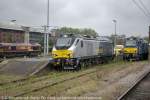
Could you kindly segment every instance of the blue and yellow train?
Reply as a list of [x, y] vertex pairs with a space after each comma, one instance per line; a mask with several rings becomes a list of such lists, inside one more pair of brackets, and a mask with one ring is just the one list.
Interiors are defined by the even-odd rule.
[[148, 42], [143, 39], [139, 38], [131, 37], [129, 38], [127, 38], [125, 44], [125, 46], [123, 52], [123, 59], [128, 61], [131, 60], [144, 60], [148, 59]]

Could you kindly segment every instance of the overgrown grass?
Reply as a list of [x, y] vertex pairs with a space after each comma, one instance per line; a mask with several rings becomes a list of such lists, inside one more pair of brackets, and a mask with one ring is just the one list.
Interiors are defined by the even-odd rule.
[[4, 74], [6, 75], [2, 74], [0, 74], [0, 83], [7, 82], [20, 79], [24, 77], [21, 76], [15, 75], [6, 74], [8, 75]]
[[[75, 75], [82, 73], [84, 73], [88, 71], [97, 70], [99, 71], [85, 76], [84, 78], [88, 78], [88, 81], [86, 82], [83, 81], [83, 77], [81, 80], [80, 78], [68, 81], [57, 85], [52, 87], [47, 88], [37, 92], [31, 93], [28, 95], [45, 95], [45, 96], [49, 94], [50, 95], [54, 96], [65, 95], [69, 95], [73, 96], [71, 95], [77, 96], [82, 94], [88, 91], [90, 91], [94, 90], [97, 86], [98, 83], [97, 82], [107, 75], [107, 74], [115, 72], [115, 70], [120, 70], [134, 64], [134, 62], [119, 62], [117, 64], [116, 62], [109, 64], [105, 65], [95, 66], [94, 68], [90, 68], [86, 70], [84, 70], [77, 72], [72, 73], [72, 76]], [[66, 91], [64, 92], [62, 94], [62, 91]], [[142, 63], [146, 63], [144, 62], [146, 61], [142, 62]], [[71, 76], [70, 74], [68, 77]]]
[[[36, 88], [55, 82], [68, 78], [72, 77], [85, 73], [93, 71], [97, 71], [94, 73], [92, 73], [81, 78], [78, 78], [73, 80], [67, 81], [57, 85], [43, 89], [40, 91], [34, 92], [27, 95], [37, 95], [37, 96], [41, 95], [45, 96], [54, 95], [54, 96], [65, 95], [77, 96], [85, 93], [88, 91], [92, 91], [96, 89], [99, 83], [97, 82], [100, 81], [104, 77], [110, 73], [116, 72], [118, 70], [122, 70], [120, 69], [126, 68], [135, 64], [137, 62], [125, 62], [121, 61], [119, 62], [114, 62], [107, 64], [94, 66], [87, 69], [82, 69], [81, 71], [75, 72], [51, 72], [48, 74], [44, 76], [34, 76], [27, 80], [26, 81], [13, 84], [9, 84], [5, 85], [0, 88], [0, 95], [14, 95], [14, 94], [23, 92], [35, 89]], [[148, 62], [146, 61], [142, 61], [144, 62], [139, 62], [144, 64]], [[6, 78], [5, 75], [4, 77], [0, 77], [1, 79]]]

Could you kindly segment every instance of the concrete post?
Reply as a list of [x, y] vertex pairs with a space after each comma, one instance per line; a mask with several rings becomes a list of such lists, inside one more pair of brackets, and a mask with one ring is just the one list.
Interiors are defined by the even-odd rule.
[[46, 39], [47, 41], [46, 34], [46, 24], [44, 27], [44, 56], [46, 56], [46, 41], [47, 43]]
[[47, 43], [46, 47], [47, 47], [46, 53], [48, 56], [49, 52], [49, 33], [47, 33]]
[[25, 33], [25, 43], [29, 43], [29, 32], [27, 30]]
[[23, 29], [25, 33], [24, 38], [24, 43], [29, 43], [30, 39], [29, 40], [29, 35], [30, 27], [28, 27], [22, 26], [22, 30]]

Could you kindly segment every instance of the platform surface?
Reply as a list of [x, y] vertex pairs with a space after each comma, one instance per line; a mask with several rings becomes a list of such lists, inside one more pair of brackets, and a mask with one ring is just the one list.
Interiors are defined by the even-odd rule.
[[52, 58], [21, 58], [19, 59], [11, 59], [4, 62], [3, 64], [3, 61], [1, 65], [0, 63], [0, 74], [7, 74], [20, 75], [25, 76], [29, 75], [33, 75], [35, 74], [44, 68], [51, 62]]

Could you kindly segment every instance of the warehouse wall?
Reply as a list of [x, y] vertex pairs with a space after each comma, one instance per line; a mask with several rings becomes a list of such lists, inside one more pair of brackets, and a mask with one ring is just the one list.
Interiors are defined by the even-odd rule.
[[4, 29], [0, 29], [0, 42], [3, 43], [23, 43], [24, 41], [24, 32], [22, 31], [10, 30]]

